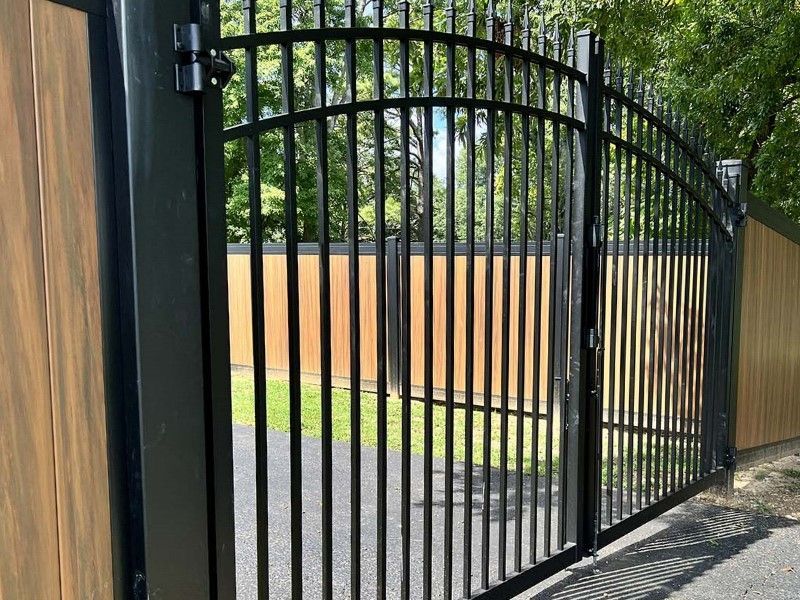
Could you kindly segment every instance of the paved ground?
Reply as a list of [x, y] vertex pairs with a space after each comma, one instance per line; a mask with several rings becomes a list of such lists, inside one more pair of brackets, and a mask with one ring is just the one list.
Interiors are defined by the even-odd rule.
[[795, 520], [734, 510], [690, 500], [603, 552], [595, 568], [589, 560], [546, 582], [521, 598], [568, 600], [613, 599], [626, 600], [642, 599], [723, 600], [746, 598], [785, 600], [800, 598], [800, 524]]
[[[588, 560], [520, 596], [518, 600], [555, 598], [561, 600], [660, 598], [700, 599], [759, 598], [777, 599], [800, 598], [800, 524], [796, 521], [689, 501], [604, 550], [595, 568]], [[237, 589], [239, 598], [255, 598], [255, 474], [253, 428], [234, 426], [234, 446], [237, 544]], [[269, 432], [270, 585], [272, 598], [289, 598], [289, 539], [288, 434]], [[319, 440], [303, 439], [304, 598], [319, 598], [320, 544]], [[336, 598], [350, 599], [349, 586], [349, 462], [349, 444], [334, 443], [334, 585]], [[363, 448], [362, 453], [362, 598], [374, 597], [375, 549], [375, 449]], [[399, 453], [389, 453], [388, 597], [398, 598], [400, 568]], [[422, 563], [422, 457], [412, 457], [412, 480], [420, 481], [412, 489], [412, 573], [420, 574]], [[463, 471], [455, 470], [456, 504], [455, 509], [454, 582], [462, 580], [463, 504]], [[441, 582], [443, 506], [434, 505], [433, 581]], [[475, 471], [473, 546], [480, 548], [480, 471]], [[490, 572], [495, 574], [499, 514], [496, 494], [492, 501], [490, 540], [493, 548]], [[513, 555], [513, 477], [509, 479], [508, 545], [510, 566]], [[434, 498], [442, 498], [444, 489], [443, 461], [434, 461]], [[479, 584], [480, 555], [472, 557], [475, 588]], [[524, 532], [523, 557], [529, 553], [527, 540], [528, 512], [523, 515]], [[522, 488], [524, 506], [530, 502], [530, 481], [527, 477]], [[543, 543], [542, 509], [538, 511], [539, 554]], [[412, 598], [421, 598], [419, 577], [413, 580]], [[495, 471], [491, 488], [497, 490], [500, 481]], [[442, 597], [441, 586], [434, 586], [434, 597]], [[544, 500], [540, 484], [540, 507]]]

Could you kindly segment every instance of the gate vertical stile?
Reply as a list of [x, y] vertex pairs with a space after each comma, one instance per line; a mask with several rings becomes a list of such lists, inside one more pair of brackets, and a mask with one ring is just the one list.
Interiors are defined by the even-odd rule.
[[[206, 453], [208, 485], [209, 547], [210, 588], [212, 596], [222, 600], [236, 598], [234, 542], [233, 451], [232, 430], [228, 290], [224, 175], [222, 90], [211, 85], [195, 102], [195, 114], [198, 174], [198, 203], [200, 250], [204, 371], [206, 379], [204, 404], [206, 415]], [[221, 22], [218, 0], [197, 0], [192, 2], [191, 20], [200, 24], [204, 48], [218, 48]]]
[[576, 118], [586, 123], [576, 146], [574, 202], [570, 227], [572, 260], [572, 304], [570, 333], [569, 392], [567, 411], [567, 505], [571, 510], [566, 529], [567, 540], [576, 544], [577, 555], [593, 548], [599, 472], [597, 462], [599, 449], [595, 443], [597, 426], [596, 351], [597, 314], [599, 291], [600, 248], [593, 243], [595, 226], [600, 224], [600, 154], [601, 100], [600, 85], [603, 77], [604, 43], [588, 30], [577, 35], [577, 69], [586, 74], [586, 81], [579, 84], [576, 100]]

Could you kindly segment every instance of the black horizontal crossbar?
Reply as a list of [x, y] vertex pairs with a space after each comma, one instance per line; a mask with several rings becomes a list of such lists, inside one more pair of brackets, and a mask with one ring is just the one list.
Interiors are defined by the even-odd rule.
[[500, 42], [466, 35], [420, 29], [402, 28], [346, 27], [344, 28], [314, 28], [283, 31], [263, 32], [229, 37], [221, 39], [220, 50], [230, 50], [293, 43], [334, 41], [376, 40], [416, 41], [449, 44], [493, 52], [497, 54], [511, 56], [553, 70], [578, 82], [586, 82], [586, 75], [580, 71], [561, 62], [534, 52]]
[[224, 130], [223, 137], [226, 142], [299, 123], [314, 121], [340, 115], [351, 115], [391, 109], [430, 108], [456, 108], [507, 112], [543, 118], [548, 121], [558, 123], [582, 131], [585, 127], [584, 123], [574, 118], [548, 110], [505, 101], [475, 98], [423, 96], [378, 99], [350, 102], [307, 109], [272, 116], [258, 121], [233, 126]]

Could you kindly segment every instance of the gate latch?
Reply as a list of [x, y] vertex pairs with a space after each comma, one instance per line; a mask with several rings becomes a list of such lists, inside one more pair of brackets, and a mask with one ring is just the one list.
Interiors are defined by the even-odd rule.
[[235, 66], [225, 54], [214, 49], [204, 49], [202, 41], [200, 24], [194, 23], [182, 24], [174, 24], [174, 49], [179, 54], [179, 59], [175, 66], [176, 82], [176, 91], [187, 94], [202, 93], [209, 88], [223, 89], [229, 82], [235, 71]]

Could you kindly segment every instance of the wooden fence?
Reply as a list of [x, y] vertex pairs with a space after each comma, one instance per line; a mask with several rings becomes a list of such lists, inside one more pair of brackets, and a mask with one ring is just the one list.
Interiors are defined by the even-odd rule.
[[744, 234], [741, 293], [741, 315], [739, 349], [737, 397], [736, 442], [739, 449], [750, 449], [800, 438], [800, 229], [779, 213], [751, 198], [748, 204], [749, 219]]
[[0, 255], [4, 282], [0, 304], [0, 504], [0, 599], [112, 598], [114, 594], [112, 521], [110, 473], [124, 473], [124, 465], [108, 465], [106, 405], [122, 405], [122, 399], [109, 397], [101, 275], [107, 223], [103, 217], [111, 199], [99, 183], [109, 175], [98, 158], [105, 132], [94, 104], [108, 91], [91, 76], [103, 55], [90, 52], [99, 27], [105, 32], [105, 21], [84, 11], [45, 0], [2, 2], [0, 62], [5, 65], [7, 81], [0, 91]]
[[[288, 371], [288, 347], [285, 256], [281, 247], [268, 247], [264, 255], [266, 350], [267, 368], [271, 377], [283, 378]], [[252, 342], [249, 255], [240, 247], [230, 246], [228, 254], [231, 360], [232, 365], [252, 367]], [[305, 382], [318, 382], [320, 367], [319, 328], [319, 258], [307, 248], [299, 256], [300, 330], [301, 368]], [[540, 262], [543, 273], [541, 316], [534, 319], [534, 283], [537, 258], [529, 255], [526, 308], [526, 408], [530, 411], [535, 372], [532, 352], [534, 335], [541, 336], [541, 356], [539, 362], [539, 399], [543, 403], [547, 396], [549, 286], [550, 258], [544, 254]], [[331, 320], [333, 385], [340, 387], [349, 387], [349, 304], [348, 255], [343, 252], [331, 255]], [[374, 254], [360, 256], [361, 356], [362, 385], [366, 389], [375, 389], [377, 351], [376, 345], [375, 258]], [[411, 326], [412, 354], [411, 377], [414, 396], [422, 396], [424, 351], [423, 257], [411, 254]], [[445, 256], [434, 256], [434, 397], [444, 399], [445, 377]], [[479, 406], [483, 401], [485, 321], [484, 317], [485, 285], [484, 278], [485, 256], [475, 256], [474, 336], [474, 379], [475, 401]], [[516, 399], [519, 302], [518, 272], [520, 258], [511, 256], [509, 397]], [[466, 314], [464, 295], [457, 294], [455, 309], [455, 397], [458, 402], [463, 395], [465, 378]], [[633, 344], [628, 344], [629, 353], [625, 373], [628, 392], [639, 389], [640, 374], [649, 374], [649, 354]], [[502, 300], [501, 256], [495, 256], [493, 348], [502, 348]], [[492, 402], [497, 405], [501, 392], [501, 356], [498, 350], [492, 354]], [[608, 390], [610, 369], [616, 369], [615, 381], [620, 382], [623, 374], [618, 366], [606, 361], [604, 403], [619, 402], [619, 383], [613, 391]], [[466, 255], [455, 257], [455, 290], [464, 290], [466, 283]], [[642, 302], [641, 276], [635, 302], [631, 301], [624, 315], [618, 302], [617, 325], [630, 322], [634, 307]], [[649, 281], [665, 259], [651, 258], [648, 265]], [[663, 325], [669, 331], [676, 316], [670, 308], [665, 323], [657, 323], [657, 337]], [[643, 324], [641, 307], [636, 313], [635, 332], [643, 326], [650, 327], [650, 318]], [[691, 303], [687, 308], [702, 326], [704, 315]], [[684, 276], [695, 259], [706, 263], [705, 258], [684, 258]], [[671, 375], [679, 357], [666, 361], [666, 373]], [[619, 261], [630, 260], [632, 268], [634, 256], [622, 255]], [[606, 330], [610, 328], [611, 312], [607, 311]], [[640, 272], [644, 274], [644, 261], [640, 255]], [[658, 302], [663, 302], [661, 290], [657, 288]], [[606, 288], [610, 300], [611, 286]], [[629, 284], [632, 299], [633, 285]]]

